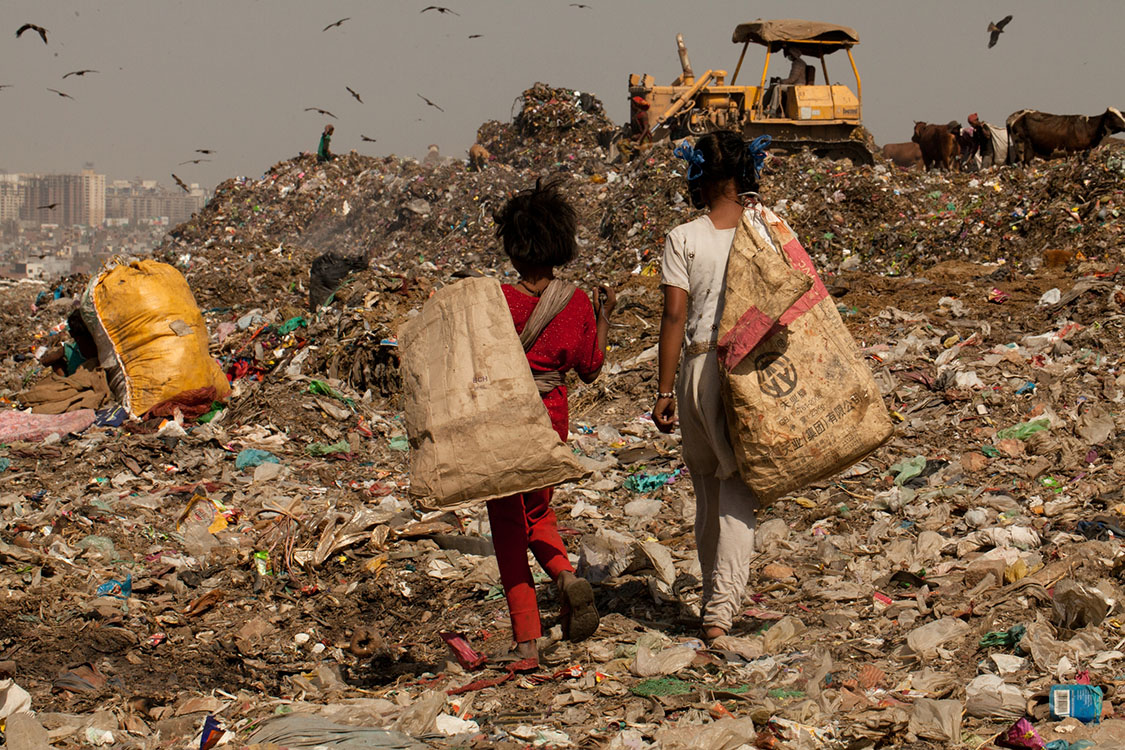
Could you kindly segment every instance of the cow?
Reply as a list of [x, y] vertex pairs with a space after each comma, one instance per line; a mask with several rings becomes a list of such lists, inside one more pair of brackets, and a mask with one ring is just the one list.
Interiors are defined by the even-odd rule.
[[1036, 156], [1049, 160], [1057, 151], [1067, 155], [1091, 149], [1100, 144], [1106, 137], [1125, 130], [1125, 118], [1119, 110], [1109, 107], [1103, 114], [1096, 116], [1070, 115], [1055, 115], [1032, 110], [1021, 110], [1010, 115], [1006, 122], [1010, 150], [1010, 160], [1014, 163], [1021, 160], [1026, 165]]
[[482, 170], [492, 158], [490, 153], [485, 147], [478, 143], [474, 143], [470, 148], [468, 152], [469, 156], [469, 165], [471, 170], [478, 171]]
[[952, 127], [955, 123], [943, 125], [930, 124], [916, 121], [912, 141], [919, 145], [922, 155], [922, 159], [926, 169], [938, 167], [951, 170], [957, 163], [955, 157], [959, 156], [960, 151], [957, 141], [952, 132]]
[[897, 166], [904, 168], [911, 168], [922, 164], [922, 153], [918, 144], [914, 142], [908, 142], [904, 143], [897, 143], [887, 144], [882, 147], [882, 152], [883, 156], [890, 160]]

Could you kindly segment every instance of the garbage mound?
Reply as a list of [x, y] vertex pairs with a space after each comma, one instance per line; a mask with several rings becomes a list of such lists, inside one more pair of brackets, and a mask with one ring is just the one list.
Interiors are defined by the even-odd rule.
[[[637, 153], [621, 148], [595, 99], [538, 84], [526, 93], [513, 123], [485, 123], [480, 140], [494, 157], [479, 173], [463, 164], [345, 154], [324, 165], [308, 154], [279, 162], [260, 177], [227, 179], [204, 210], [172, 232], [157, 256], [184, 272], [205, 321], [212, 353], [231, 382], [232, 395], [196, 418], [174, 410], [132, 421], [101, 407], [56, 414], [19, 412], [29, 388], [52, 376], [44, 354], [69, 343], [67, 321], [87, 283], [82, 277], [0, 291], [0, 722], [10, 747], [235, 743], [300, 747], [347, 742], [380, 747], [602, 746], [607, 748], [1120, 747], [1125, 733], [1121, 709], [1125, 483], [1125, 297], [1121, 277], [1125, 150], [1111, 143], [1085, 157], [959, 175], [820, 161], [808, 153], [768, 161], [761, 199], [793, 224], [873, 372], [897, 428], [891, 442], [842, 474], [779, 500], [759, 516], [750, 582], [734, 632], [707, 645], [697, 639], [701, 573], [693, 542], [694, 499], [675, 435], [659, 435], [650, 419], [660, 320], [659, 259], [666, 231], [695, 215], [686, 202], [682, 166], [665, 143]], [[559, 487], [552, 502], [573, 561], [594, 586], [602, 627], [582, 645], [562, 640], [550, 584], [540, 587], [549, 634], [537, 670], [521, 673], [508, 651], [511, 633], [484, 510], [425, 513], [410, 502], [396, 334], [435, 289], [469, 273], [508, 277], [490, 215], [510, 193], [557, 172], [582, 216], [581, 258], [564, 273], [585, 287], [611, 282], [620, 290], [604, 375], [591, 386], [571, 382], [571, 447], [591, 477]]]

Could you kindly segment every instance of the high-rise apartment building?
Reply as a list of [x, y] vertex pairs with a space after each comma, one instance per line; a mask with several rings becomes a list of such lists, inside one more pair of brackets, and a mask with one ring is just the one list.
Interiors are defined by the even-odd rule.
[[106, 218], [105, 205], [105, 175], [96, 174], [92, 169], [84, 169], [79, 175], [60, 174], [41, 176], [26, 176], [20, 181], [26, 183], [21, 218], [40, 223], [57, 224], [61, 226], [83, 225], [93, 227], [100, 226]]

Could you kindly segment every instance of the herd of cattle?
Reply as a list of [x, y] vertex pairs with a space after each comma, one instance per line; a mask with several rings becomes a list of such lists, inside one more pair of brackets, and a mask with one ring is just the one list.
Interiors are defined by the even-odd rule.
[[1091, 149], [1113, 134], [1125, 131], [1125, 117], [1118, 109], [1111, 107], [1099, 116], [1055, 115], [1032, 110], [1020, 110], [1008, 117], [1003, 129], [979, 119], [975, 114], [969, 116], [969, 125], [963, 128], [956, 120], [944, 125], [916, 122], [912, 142], [888, 144], [882, 148], [883, 155], [899, 166], [908, 168], [923, 164], [926, 169], [936, 168], [965, 170], [982, 168], [1002, 164], [1028, 163], [1036, 156], [1047, 159], [1055, 155], [1066, 155]]

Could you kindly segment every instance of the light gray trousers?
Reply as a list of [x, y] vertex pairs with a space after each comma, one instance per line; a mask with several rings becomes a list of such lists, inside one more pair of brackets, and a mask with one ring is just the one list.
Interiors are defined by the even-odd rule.
[[741, 608], [754, 550], [754, 534], [758, 502], [753, 492], [739, 477], [728, 436], [716, 352], [685, 357], [681, 364], [677, 385], [678, 407], [684, 459], [690, 473], [696, 497], [695, 537], [703, 576], [701, 609], [704, 627], [718, 627], [728, 631]]

